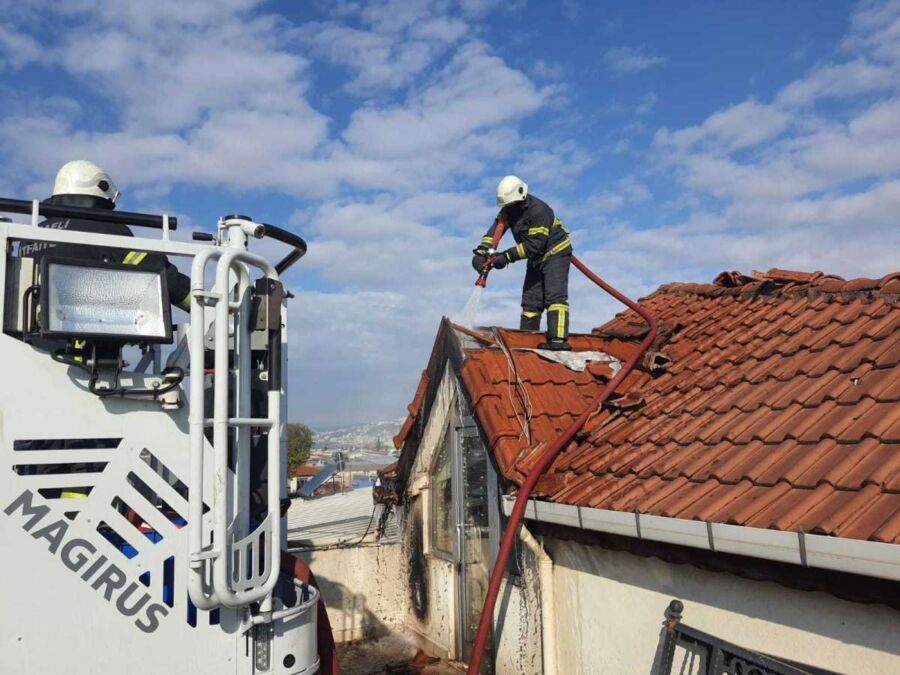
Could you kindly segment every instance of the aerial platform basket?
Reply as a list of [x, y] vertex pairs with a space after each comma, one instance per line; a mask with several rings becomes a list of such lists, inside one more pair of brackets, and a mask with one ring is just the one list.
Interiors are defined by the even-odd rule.
[[[279, 573], [284, 534], [281, 502], [286, 495], [285, 384], [287, 325], [282, 273], [305, 253], [305, 243], [293, 234], [234, 215], [219, 220], [216, 236], [199, 234], [195, 241], [174, 240], [175, 218], [0, 200], [0, 212], [17, 215], [0, 220], [0, 326], [0, 373], [0, 546], [7, 582], [0, 611], [0, 645], [5, 673], [316, 673], [316, 589]], [[23, 254], [34, 243], [157, 253], [191, 268], [191, 314], [172, 315], [160, 270], [93, 264], [48, 253], [36, 259]], [[127, 237], [37, 226], [44, 217], [87, 219], [156, 229], [162, 237]], [[275, 264], [247, 250], [252, 239], [268, 236], [292, 246], [291, 254]]]

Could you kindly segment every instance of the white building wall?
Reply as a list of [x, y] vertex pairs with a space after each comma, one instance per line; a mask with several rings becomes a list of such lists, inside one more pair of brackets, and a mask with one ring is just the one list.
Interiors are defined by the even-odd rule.
[[430, 550], [430, 473], [436, 452], [443, 439], [448, 417], [452, 411], [456, 395], [455, 379], [449, 365], [444, 369], [411, 472], [407, 494], [411, 504], [401, 532], [401, 537], [406, 553], [401, 575], [406, 592], [411, 598], [406, 625], [408, 630], [430, 654], [444, 658], [455, 658], [457, 650], [455, 629], [457, 608], [456, 571], [452, 562]]
[[523, 547], [523, 574], [519, 582], [514, 584], [504, 579], [495, 609], [495, 630], [494, 635], [496, 655], [495, 663], [497, 675], [539, 675], [543, 674], [542, 651], [542, 633], [540, 599], [540, 586], [537, 563], [533, 555]]
[[402, 547], [405, 552], [402, 563], [396, 570], [399, 580], [400, 591], [409, 599], [405, 619], [405, 630], [408, 635], [415, 638], [428, 653], [444, 658], [456, 658], [456, 638], [455, 627], [457, 607], [456, 582], [456, 571], [452, 562], [434, 553], [427, 553], [428, 521], [428, 490], [424, 489], [419, 497], [413, 499], [401, 533]]
[[[823, 592], [793, 590], [772, 582], [753, 581], [725, 573], [708, 572], [686, 564], [672, 564], [659, 560], [556, 539], [543, 540], [553, 560], [558, 664], [560, 673], [652, 673], [661, 639], [663, 612], [674, 597], [684, 602], [684, 623], [738, 645], [818, 667], [849, 674], [900, 673], [900, 613], [882, 605], [866, 605], [842, 600]], [[681, 660], [676, 656], [675, 671], [680, 673]], [[697, 672], [695, 667], [684, 672]]]
[[402, 546], [396, 545], [369, 546], [316, 551], [297, 552], [296, 555], [308, 563], [316, 577], [323, 595], [336, 642], [377, 637], [402, 628], [409, 610], [408, 593], [400, 584], [398, 570], [404, 568]]
[[[457, 394], [455, 377], [449, 365], [444, 369], [411, 473], [407, 493], [412, 505], [400, 536], [408, 550], [405, 557], [401, 585], [411, 587], [404, 592], [414, 595], [424, 588], [428, 598], [410, 604], [407, 627], [430, 653], [446, 658], [458, 658], [456, 629], [458, 606], [458, 574], [453, 563], [430, 549], [430, 473], [436, 452], [442, 441], [449, 417], [453, 414]], [[542, 672], [540, 607], [536, 567], [531, 553], [526, 550], [524, 567], [525, 583], [521, 585], [506, 584], [502, 587], [495, 614], [498, 630], [495, 635], [497, 675], [538, 675]], [[420, 573], [414, 568], [423, 564], [426, 571], [424, 580], [416, 580]], [[411, 588], [418, 583], [418, 590]]]
[[442, 658], [454, 658], [456, 654], [455, 639], [456, 594], [455, 579], [455, 571], [451, 562], [429, 555], [426, 559], [428, 575], [427, 583], [428, 593], [427, 610], [424, 617], [420, 618], [413, 612], [409, 613], [407, 625], [418, 637], [424, 639], [423, 646], [431, 653]]

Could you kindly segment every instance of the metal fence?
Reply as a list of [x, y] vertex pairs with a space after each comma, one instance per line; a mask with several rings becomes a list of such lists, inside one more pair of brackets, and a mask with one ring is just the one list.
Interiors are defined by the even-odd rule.
[[666, 610], [659, 673], [666, 675], [673, 673], [684, 675], [833, 675], [832, 671], [781, 659], [736, 645], [682, 623], [683, 602], [673, 599]]

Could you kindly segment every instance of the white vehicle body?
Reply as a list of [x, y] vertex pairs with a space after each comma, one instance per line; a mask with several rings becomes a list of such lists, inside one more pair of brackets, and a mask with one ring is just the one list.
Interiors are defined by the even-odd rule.
[[[88, 390], [86, 372], [53, 360], [46, 351], [5, 330], [0, 337], [0, 559], [6, 580], [0, 606], [0, 671], [13, 674], [230, 673], [312, 673], [318, 670], [316, 647], [316, 590], [297, 584], [295, 604], [286, 607], [273, 590], [278, 579], [279, 555], [284, 543], [278, 500], [285, 495], [285, 383], [269, 393], [269, 418], [249, 420], [250, 280], [255, 276], [279, 279], [271, 264], [247, 252], [247, 233], [258, 235], [260, 226], [246, 221], [220, 221], [216, 243], [172, 242], [164, 216], [162, 238], [126, 237], [38, 228], [37, 203], [29, 222], [0, 222], [0, 325], [8, 327], [20, 292], [14, 242], [44, 241], [147, 251], [195, 260], [191, 322], [175, 327], [175, 347], [166, 361], [182, 366], [191, 383], [190, 405], [180, 384], [166, 401], [113, 396], [99, 397]], [[270, 428], [268, 448], [268, 518], [252, 524], [248, 517], [250, 429]], [[123, 387], [158, 385], [164, 356], [156, 346], [120, 374]], [[215, 354], [217, 370], [235, 378], [216, 377], [214, 409], [204, 409], [204, 346]], [[204, 260], [217, 267], [217, 285], [207, 288]], [[281, 302], [280, 336], [287, 345], [285, 310]], [[65, 497], [66, 488], [90, 491], [84, 498]], [[218, 448], [204, 436], [206, 427], [213, 427]], [[218, 311], [218, 330], [207, 331]], [[228, 417], [233, 395], [237, 417]]]

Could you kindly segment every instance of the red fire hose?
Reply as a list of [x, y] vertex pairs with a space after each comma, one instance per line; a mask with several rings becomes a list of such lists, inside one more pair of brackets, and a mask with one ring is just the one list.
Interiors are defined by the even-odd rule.
[[468, 668], [468, 675], [478, 675], [485, 652], [491, 628], [494, 610], [504, 572], [529, 498], [537, 482], [588, 419], [609, 397], [632, 370], [656, 338], [659, 328], [654, 317], [634, 302], [610, 286], [585, 266], [577, 257], [573, 256], [572, 262], [584, 275], [608, 293], [640, 315], [649, 324], [649, 331], [637, 348], [603, 390], [587, 407], [577, 419], [548, 447], [522, 483], [503, 535], [488, 587], [478, 627]]

